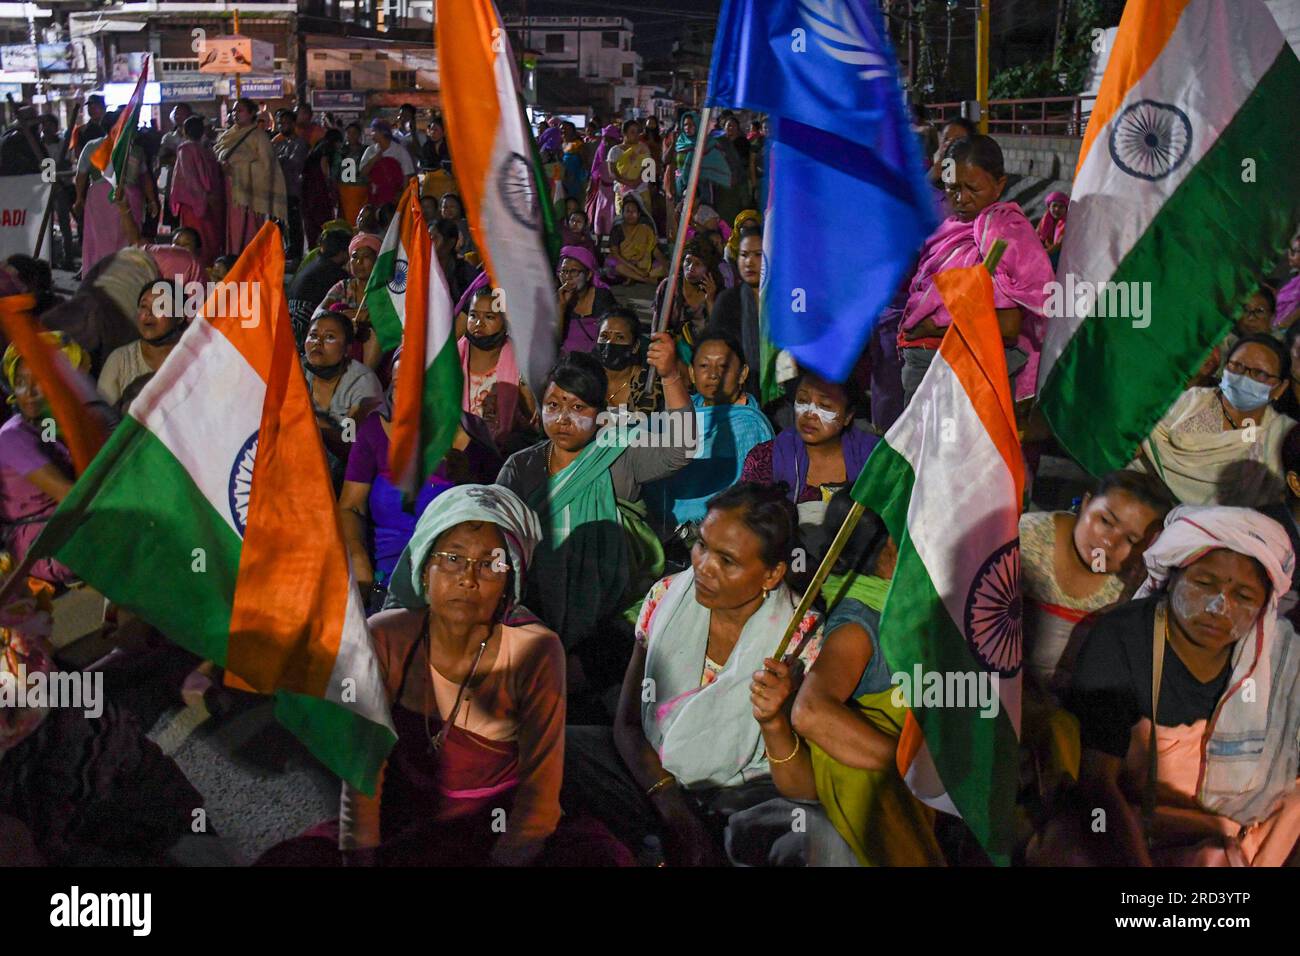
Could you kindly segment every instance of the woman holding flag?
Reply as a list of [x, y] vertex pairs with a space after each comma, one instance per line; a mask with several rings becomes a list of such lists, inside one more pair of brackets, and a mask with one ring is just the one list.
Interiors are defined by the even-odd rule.
[[[78, 161], [75, 184], [77, 197], [72, 208], [73, 215], [83, 222], [82, 276], [86, 276], [99, 261], [130, 243], [122, 231], [119, 211], [114, 202], [114, 186], [105, 179], [103, 169], [91, 160], [109, 140], [109, 136], [100, 136], [85, 145]], [[120, 173], [117, 188], [123, 191], [132, 218], [138, 227], [147, 215], [156, 216], [159, 209], [155, 186], [148, 172], [145, 154], [138, 142], [132, 141], [127, 152], [124, 167]]]

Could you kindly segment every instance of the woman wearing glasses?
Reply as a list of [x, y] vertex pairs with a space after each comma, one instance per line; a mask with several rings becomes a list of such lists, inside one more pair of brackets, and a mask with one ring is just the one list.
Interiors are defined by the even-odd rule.
[[271, 851], [259, 861], [269, 865], [338, 863], [368, 865], [523, 865], [539, 862], [559, 824], [565, 712], [563, 653], [557, 637], [518, 603], [541, 531], [537, 517], [514, 493], [494, 485], [461, 485], [444, 492], [427, 507], [396, 567], [389, 595], [390, 608], [370, 618], [370, 628], [388, 692], [398, 738], [370, 797], [344, 784], [336, 842], [329, 824]]
[[1290, 384], [1291, 358], [1285, 347], [1269, 334], [1253, 334], [1239, 339], [1228, 354], [1224, 372], [1218, 387], [1193, 387], [1184, 392], [1140, 447], [1139, 455], [1130, 467], [1156, 475], [1182, 504], [1217, 504], [1253, 507], [1282, 501], [1284, 489], [1281, 448], [1285, 435], [1297, 422], [1271, 407]]
[[556, 275], [559, 279], [558, 302], [563, 331], [561, 353], [592, 352], [597, 343], [600, 317], [618, 304], [601, 275], [595, 259], [589, 250], [579, 246], [564, 246]]

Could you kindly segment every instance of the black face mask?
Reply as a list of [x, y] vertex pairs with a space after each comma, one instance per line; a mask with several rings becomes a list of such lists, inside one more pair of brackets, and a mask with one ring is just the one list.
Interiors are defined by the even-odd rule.
[[153, 339], [142, 339], [148, 344], [155, 346], [165, 346], [173, 344], [179, 341], [186, 329], [188, 323], [184, 322], [179, 322], [174, 325], [172, 329], [166, 333]]
[[326, 380], [331, 380], [339, 376], [347, 364], [348, 360], [346, 357], [334, 365], [330, 366], [319, 366], [308, 362], [304, 362], [305, 368], [314, 376]]
[[471, 345], [475, 348], [481, 351], [491, 351], [495, 349], [503, 343], [507, 334], [504, 328], [491, 335], [481, 336], [467, 332], [466, 337]]
[[636, 350], [634, 345], [606, 342], [598, 343], [595, 349], [595, 355], [602, 366], [611, 371], [621, 371], [632, 365], [636, 358]]

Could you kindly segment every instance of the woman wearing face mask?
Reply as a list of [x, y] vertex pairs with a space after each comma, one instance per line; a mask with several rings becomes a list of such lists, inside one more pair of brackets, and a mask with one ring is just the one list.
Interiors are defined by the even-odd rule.
[[[800, 507], [801, 523], [809, 523], [838, 489], [852, 485], [878, 439], [874, 434], [853, 428], [854, 408], [845, 386], [829, 382], [810, 371], [804, 371], [797, 382], [794, 407], [795, 421], [793, 426], [783, 430], [775, 439], [755, 445], [745, 459], [741, 480], [764, 483], [785, 482], [788, 497]], [[802, 508], [805, 503], [819, 506], [813, 509]]]
[[365, 302], [365, 289], [375, 264], [382, 241], [379, 236], [360, 231], [349, 243], [347, 271], [349, 275], [332, 286], [313, 314], [312, 320], [329, 313], [341, 313], [353, 322], [351, 356], [372, 369], [378, 368], [382, 355], [377, 337], [372, 334]]
[[1155, 474], [1181, 503], [1259, 506], [1283, 500], [1283, 474], [1280, 456], [1281, 443], [1295, 422], [1271, 408], [1271, 402], [1279, 398], [1290, 382], [1291, 360], [1285, 348], [1270, 335], [1250, 335], [1239, 340], [1230, 352], [1218, 388], [1190, 388], [1178, 399], [1140, 447], [1138, 458], [1129, 467]]
[[597, 421], [606, 408], [607, 385], [604, 371], [591, 354], [579, 353], [563, 356], [551, 372], [541, 399], [541, 416], [547, 440], [508, 459], [496, 482], [514, 491], [538, 513], [544, 529], [527, 602], [559, 635], [570, 655], [570, 693], [602, 689], [618, 681], [630, 645], [609, 622], [642, 599], [646, 588], [662, 571], [662, 550], [645, 522], [642, 486], [686, 466], [691, 454], [694, 420], [685, 384], [676, 367], [670, 338], [662, 332], [650, 346], [648, 359], [662, 378], [668, 419], [660, 433], [643, 435], [642, 427]]
[[151, 281], [140, 290], [135, 320], [141, 339], [113, 350], [106, 359], [98, 380], [99, 390], [110, 405], [118, 402], [124, 388], [137, 378], [157, 371], [180, 339], [188, 325], [184, 312], [183, 303], [174, 303], [174, 286]]
[[[797, 594], [786, 582], [790, 556], [798, 540], [793, 506], [775, 489], [742, 482], [711, 500], [687, 570], [656, 582], [646, 596], [637, 621], [634, 652], [626, 670], [614, 726], [570, 726], [567, 733], [562, 803], [567, 813], [585, 809], [596, 814], [629, 846], [640, 847], [650, 834], [662, 834], [669, 864], [706, 865], [723, 862], [722, 834], [732, 814], [778, 796], [770, 765], [793, 759], [795, 747], [769, 753], [750, 693], [756, 673], [765, 670], [795, 609]], [[819, 617], [810, 611], [796, 631], [787, 661], [812, 665], [821, 637]]]
[[599, 318], [617, 303], [600, 273], [595, 259], [586, 248], [567, 246], [562, 248], [557, 274], [559, 280], [558, 303], [563, 329], [561, 353], [590, 352], [595, 346], [598, 334]]
[[620, 306], [610, 310], [602, 318], [597, 345], [593, 353], [606, 372], [607, 385], [606, 406], [612, 412], [623, 410], [648, 414], [662, 408], [663, 396], [661, 381], [657, 376], [650, 390], [645, 389], [648, 368], [641, 353], [640, 322], [633, 309]]
[[513, 345], [509, 338], [506, 314], [496, 309], [496, 291], [485, 283], [469, 293], [469, 314], [465, 334], [458, 343], [464, 383], [462, 408], [466, 412], [484, 419], [499, 448], [507, 448], [512, 437], [534, 432], [538, 423], [536, 399], [521, 378]]
[[[48, 441], [44, 422], [53, 416], [38, 383], [14, 346], [10, 345], [3, 354], [3, 373], [11, 394], [10, 404], [18, 411], [0, 427], [0, 518], [4, 523], [4, 544], [16, 564], [21, 562], [50, 517], [72, 487], [74, 475], [70, 452], [58, 434]], [[89, 357], [78, 344], [55, 332], [43, 332], [42, 336], [46, 342], [60, 349], [73, 367], [85, 373], [89, 367]], [[41, 559], [27, 572], [34, 577], [57, 584], [68, 583], [76, 578], [69, 569], [52, 559]]]
[[[1296, 865], [1300, 821], [1296, 741], [1300, 712], [1292, 703], [1300, 686], [1300, 662], [1295, 631], [1278, 613], [1278, 598], [1288, 590], [1296, 561], [1287, 535], [1275, 521], [1247, 508], [1178, 507], [1168, 515], [1164, 531], [1144, 556], [1148, 577], [1135, 600], [1101, 616], [1085, 642], [1073, 676], [1068, 705], [1079, 721], [1083, 751], [1077, 792], [1029, 847], [1030, 862], [1115, 865], [1248, 866]], [[1094, 825], [1097, 807], [1105, 811], [1106, 826], [1100, 830]]]
[[[375, 373], [365, 365], [352, 359], [349, 354], [353, 333], [352, 324], [344, 313], [326, 313], [313, 319], [304, 342], [303, 366], [309, 390], [326, 449], [331, 458], [331, 470], [337, 481], [341, 480], [357, 425], [375, 408], [385, 407], [384, 389]], [[351, 434], [345, 435], [344, 429], [350, 425]]]

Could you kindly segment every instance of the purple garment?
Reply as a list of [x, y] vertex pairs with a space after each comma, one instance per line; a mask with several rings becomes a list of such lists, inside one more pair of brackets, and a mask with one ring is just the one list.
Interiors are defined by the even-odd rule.
[[[11, 526], [5, 531], [4, 540], [16, 563], [22, 560], [32, 543], [44, 529], [46, 521], [58, 504], [25, 477], [45, 465], [53, 464], [71, 480], [74, 475], [70, 453], [62, 441], [43, 442], [39, 430], [16, 413], [0, 427], [0, 519]], [[29, 573], [35, 577], [55, 583], [66, 583], [75, 579], [75, 575], [63, 565], [50, 559], [42, 559], [35, 564]]]
[[560, 258], [571, 258], [580, 263], [589, 271], [591, 286], [608, 289], [608, 284], [604, 281], [595, 256], [586, 246], [568, 245], [562, 247], [560, 251]]
[[1278, 291], [1276, 299], [1276, 308], [1274, 320], [1274, 327], [1278, 326], [1290, 316], [1300, 305], [1300, 274], [1297, 274]]
[[868, 342], [868, 351], [870, 366], [870, 392], [872, 424], [883, 434], [891, 427], [900, 415], [905, 405], [901, 372], [902, 360], [898, 350], [897, 337], [902, 313], [900, 308], [892, 305], [883, 311]]
[[414, 531], [418, 518], [433, 499], [454, 484], [445, 477], [445, 465], [441, 466], [421, 488], [416, 500], [414, 515], [403, 510], [400, 490], [392, 483], [388, 465], [389, 441], [379, 414], [371, 414], [357, 430], [356, 440], [347, 462], [345, 480], [370, 485], [369, 510], [374, 531], [372, 553], [374, 570], [377, 576], [386, 582]]
[[[810, 465], [807, 449], [795, 426], [782, 431], [773, 441], [772, 452], [772, 470], [774, 482], [786, 482], [789, 489], [787, 496], [796, 504], [805, 485]], [[845, 466], [847, 484], [851, 485], [858, 477], [871, 451], [880, 440], [876, 435], [850, 427], [841, 434], [841, 445]]]

